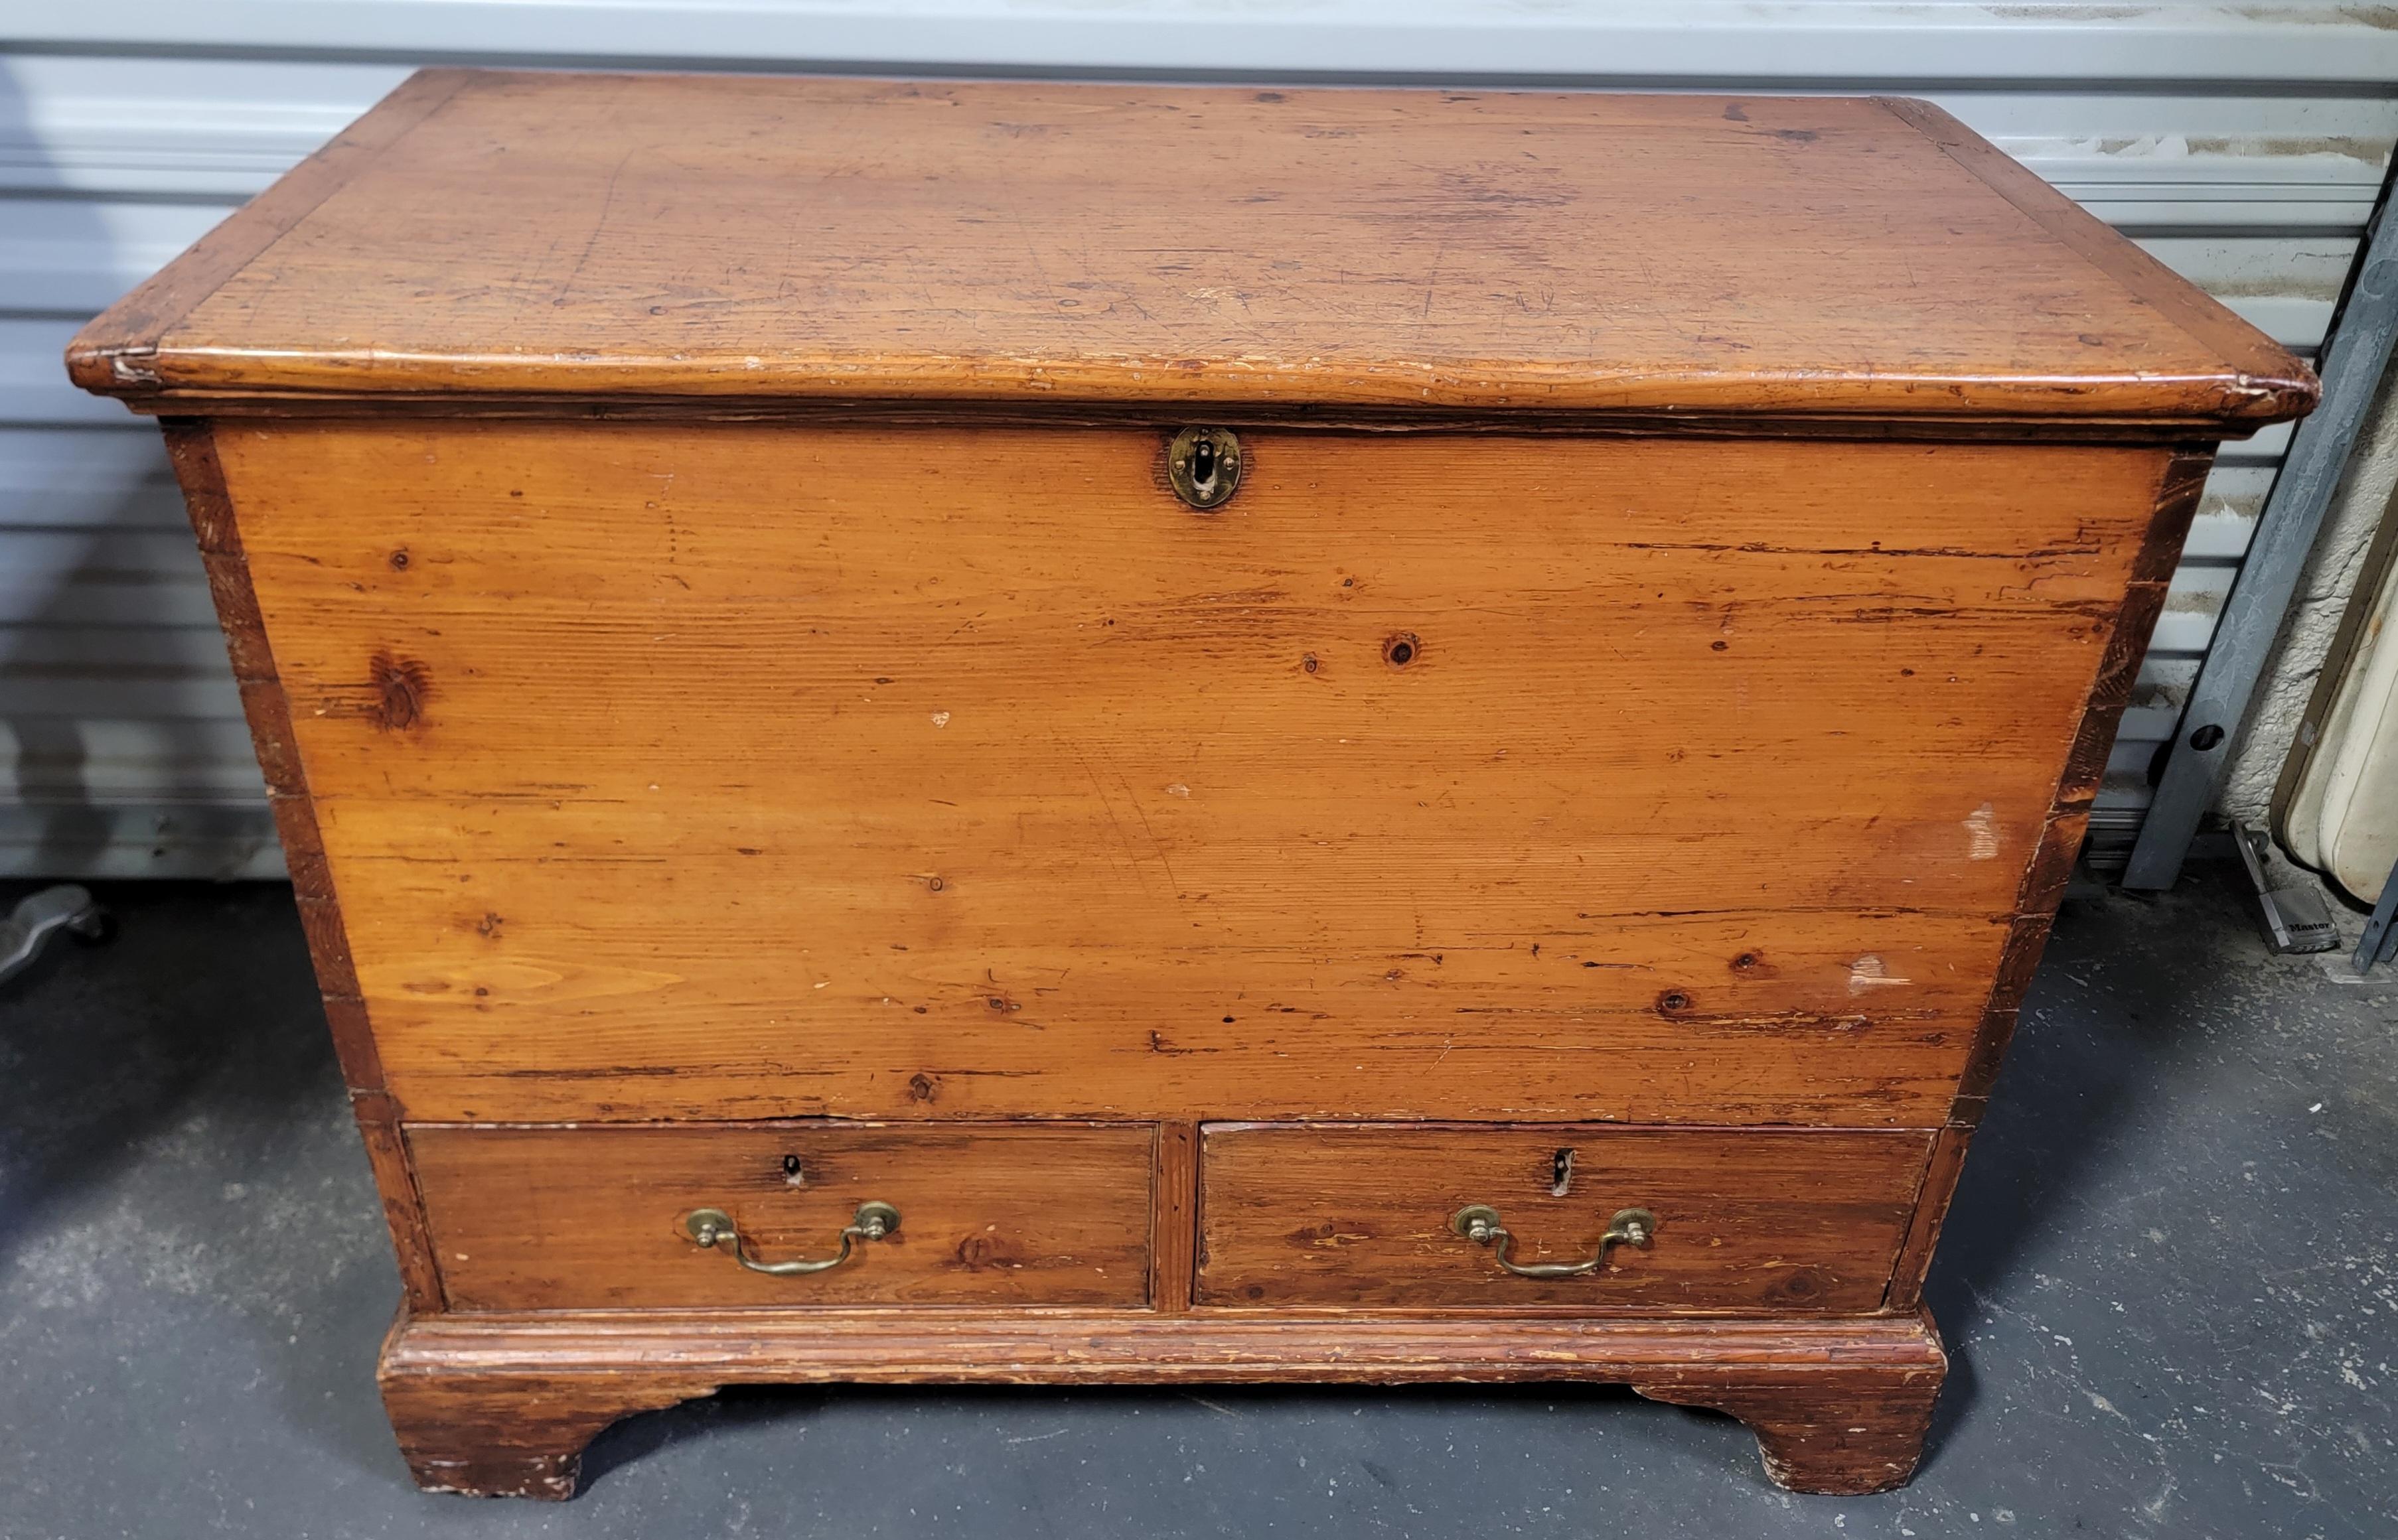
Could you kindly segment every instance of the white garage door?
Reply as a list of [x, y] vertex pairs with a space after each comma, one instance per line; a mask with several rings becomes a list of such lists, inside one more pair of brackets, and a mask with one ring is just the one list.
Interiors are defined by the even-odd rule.
[[[270, 876], [281, 868], [204, 583], [151, 428], [65, 384], [59, 352], [77, 326], [361, 112], [421, 61], [1432, 83], [1556, 87], [1900, 92], [1935, 100], [2287, 345], [2310, 355], [2320, 344], [2398, 131], [2398, 33], [2294, 7], [2274, 20], [2260, 7], [2002, 7], [1951, 4], [1523, 4], [1331, 0], [1246, 11], [1187, 0], [1124, 0], [1106, 7], [977, 0], [878, 5], [725, 0], [90, 0], [8, 18], [0, 45], [0, 874]], [[2173, 728], [2249, 538], [2288, 432], [2229, 449], [2213, 481], [2114, 754], [2093, 837], [2125, 850], [2148, 799], [2148, 767]]]

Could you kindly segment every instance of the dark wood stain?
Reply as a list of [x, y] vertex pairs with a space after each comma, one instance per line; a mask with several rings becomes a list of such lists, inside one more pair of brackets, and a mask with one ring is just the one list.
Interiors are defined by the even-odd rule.
[[383, 731], [405, 731], [420, 724], [431, 690], [429, 671], [424, 663], [412, 659], [397, 658], [387, 652], [377, 652], [370, 663], [376, 704], [371, 716], [374, 727]]
[[[508, 1311], [627, 1306], [822, 1308], [829, 1306], [1000, 1304], [1138, 1307], [1149, 1299], [1152, 1130], [1142, 1125], [908, 1126], [712, 1123], [581, 1129], [503, 1129], [415, 1124], [407, 1132], [452, 1311]], [[694, 1208], [727, 1210], [765, 1259], [829, 1255], [859, 1203], [890, 1201], [903, 1217], [889, 1239], [858, 1243], [855, 1260], [829, 1272], [797, 1278], [767, 1278], [695, 1246], [678, 1226]], [[796, 1154], [809, 1180], [794, 1186], [781, 1165]]]
[[[1549, 1309], [1592, 1314], [1718, 1310], [1854, 1314], [1879, 1309], [1909, 1222], [1931, 1139], [1920, 1131], [1721, 1131], [1611, 1127], [1208, 1124], [1202, 1128], [1201, 1183], [1205, 1253], [1195, 1301], [1203, 1306]], [[1494, 1205], [1516, 1234], [1517, 1262], [1582, 1262], [1618, 1209], [1650, 1209], [1660, 1225], [1650, 1249], [1619, 1248], [1597, 1275], [1543, 1282], [1505, 1274], [1489, 1251], [1451, 1233], [1449, 1217], [1469, 1202]], [[1556, 1150], [1573, 1145], [1581, 1169], [1565, 1196], [1556, 1192]]]

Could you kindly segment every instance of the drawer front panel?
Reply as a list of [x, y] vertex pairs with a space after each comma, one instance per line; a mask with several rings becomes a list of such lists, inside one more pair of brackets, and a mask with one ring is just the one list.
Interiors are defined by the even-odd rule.
[[[1860, 1313], [1879, 1307], [1927, 1165], [1931, 1136], [1911, 1131], [1797, 1131], [1251, 1125], [1208, 1125], [1202, 1142], [1202, 1251], [1195, 1302], [1207, 1306], [1568, 1307], [1579, 1310]], [[1495, 1209], [1509, 1236], [1507, 1260], [1531, 1267], [1581, 1263], [1597, 1255], [1611, 1222], [1626, 1209], [1654, 1215], [1648, 1245], [1610, 1244], [1603, 1265], [1585, 1276], [1547, 1279], [1515, 1276], [1500, 1265], [1498, 1245], [1459, 1234], [1451, 1220], [1471, 1204]]]
[[[1135, 1126], [917, 1126], [737, 1124], [595, 1128], [480, 1128], [415, 1125], [407, 1133], [451, 1308], [461, 1310], [902, 1305], [1052, 1305], [1139, 1306], [1147, 1301], [1153, 1128]], [[806, 1276], [773, 1277], [743, 1268], [728, 1242], [705, 1250], [691, 1238], [690, 1215], [707, 1208], [728, 1213], [750, 1255], [764, 1264], [834, 1256], [842, 1231], [869, 1201], [891, 1204], [900, 1220], [887, 1238], [855, 1240], [847, 1262]]]
[[1162, 435], [1126, 430], [492, 424], [227, 426], [218, 443], [389, 1088], [419, 1120], [517, 1121], [750, 1117], [1433, 1118], [1933, 1126], [1943, 1119], [2156, 489], [2162, 452], [2112, 448], [1253, 433], [1240, 491], [1203, 515], [1162, 489]]

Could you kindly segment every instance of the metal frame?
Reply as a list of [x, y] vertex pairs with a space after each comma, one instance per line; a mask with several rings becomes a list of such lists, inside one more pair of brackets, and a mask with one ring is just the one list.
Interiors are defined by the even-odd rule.
[[2237, 824], [2230, 833], [2251, 881], [2266, 928], [2268, 944], [2277, 954], [2328, 952], [2337, 948], [2338, 937], [2323, 893], [2310, 886], [2275, 887], [2266, 836], [2260, 829]]
[[1100, 73], [1103, 76], [1407, 78], [1452, 87], [1485, 80], [1664, 87], [1718, 81], [1736, 91], [1800, 79], [1915, 89], [1926, 82], [2020, 82], [2035, 91], [2086, 82], [2141, 82], [2169, 91], [2198, 77], [2380, 87], [2398, 74], [2398, 36], [2333, 10], [2293, 26], [2268, 7], [2225, 3], [2116, 7], [1921, 5], [1919, 0], [1820, 0], [1768, 6], [1750, 0], [1580, 0], [1573, 6], [1525, 6], [1506, 0], [1318, 0], [1310, 6], [1224, 7], [1208, 0], [694, 0], [633, 5], [603, 0], [85, 0], [74, 6], [15, 5], [5, 21], [7, 46], [52, 51], [278, 54], [335, 49], [351, 58], [428, 61], [635, 62], [738, 68], [761, 64], [917, 74]]
[[2323, 405], [2299, 423], [2189, 700], [2168, 759], [2121, 884], [2129, 890], [2162, 891], [2176, 883], [2203, 816], [2213, 807], [2307, 561], [2385, 371], [2398, 329], [2398, 204], [2386, 188], [2360, 254], [2356, 275], [2322, 358]]
[[2359, 974], [2369, 972], [2376, 965], [2398, 955], [2398, 926], [2393, 926], [2393, 918], [2398, 918], [2398, 864], [2385, 882], [2352, 959], [2352, 968]]

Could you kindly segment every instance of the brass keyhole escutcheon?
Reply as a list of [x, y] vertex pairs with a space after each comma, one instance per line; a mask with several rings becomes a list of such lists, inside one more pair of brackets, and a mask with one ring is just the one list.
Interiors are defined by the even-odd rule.
[[1168, 479], [1177, 495], [1190, 506], [1204, 510], [1219, 507], [1231, 498], [1240, 482], [1244, 463], [1240, 440], [1231, 430], [1218, 427], [1185, 427], [1172, 439], [1167, 455]]

